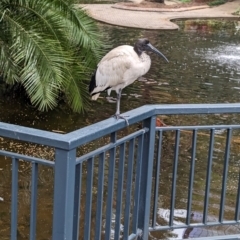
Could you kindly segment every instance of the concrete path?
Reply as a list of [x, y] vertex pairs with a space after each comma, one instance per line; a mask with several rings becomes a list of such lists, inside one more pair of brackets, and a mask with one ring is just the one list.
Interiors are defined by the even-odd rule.
[[95, 19], [102, 22], [114, 25], [128, 27], [148, 29], [160, 29], [171, 30], [178, 29], [178, 26], [169, 20], [175, 19], [194, 18], [238, 18], [240, 21], [240, 17], [232, 15], [240, 6], [240, 0], [234, 0], [234, 1], [215, 7], [210, 8], [206, 5], [204, 9], [193, 10], [192, 8], [178, 9], [172, 9], [170, 12], [169, 9], [161, 9], [161, 11], [154, 9], [141, 9], [137, 11], [129, 7], [127, 8], [119, 8], [119, 4], [94, 4], [78, 5], [82, 7], [87, 10], [88, 14]]

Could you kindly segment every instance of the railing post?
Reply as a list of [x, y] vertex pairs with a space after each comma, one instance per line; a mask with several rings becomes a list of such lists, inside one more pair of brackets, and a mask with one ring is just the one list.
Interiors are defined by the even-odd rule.
[[150, 208], [151, 202], [151, 195], [152, 179], [153, 163], [154, 151], [155, 139], [156, 117], [154, 116], [152, 117], [147, 119], [143, 121], [143, 127], [148, 128], [149, 130], [144, 136], [143, 150], [142, 161], [141, 173], [140, 190], [139, 211], [138, 214], [138, 228], [142, 230], [143, 231], [142, 238], [143, 240], [148, 239], [149, 227]]
[[53, 227], [52, 240], [72, 240], [73, 230], [73, 221], [74, 199], [75, 173], [76, 161], [76, 149], [70, 150], [69, 151], [60, 149], [56, 149], [55, 154], [55, 164], [54, 187], [54, 195], [53, 218]]

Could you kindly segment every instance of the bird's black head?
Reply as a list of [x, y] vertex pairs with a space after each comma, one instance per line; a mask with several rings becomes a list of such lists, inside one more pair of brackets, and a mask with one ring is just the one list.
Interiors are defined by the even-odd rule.
[[153, 52], [157, 54], [163, 58], [168, 62], [168, 59], [158, 50], [153, 46], [150, 43], [148, 39], [144, 38], [145, 39], [140, 39], [135, 43], [134, 48], [135, 51], [139, 56], [143, 53], [141, 52], [149, 51]]

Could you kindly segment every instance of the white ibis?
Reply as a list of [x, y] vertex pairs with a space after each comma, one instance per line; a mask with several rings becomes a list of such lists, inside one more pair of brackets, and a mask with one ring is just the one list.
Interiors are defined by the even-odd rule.
[[131, 84], [137, 79], [147, 73], [150, 68], [151, 62], [150, 56], [146, 54], [146, 51], [150, 51], [155, 53], [164, 58], [168, 63], [168, 60], [161, 52], [151, 45], [148, 39], [140, 39], [135, 43], [134, 47], [128, 45], [124, 45], [117, 47], [113, 49], [105, 55], [99, 63], [96, 70], [92, 76], [89, 86], [89, 92], [92, 97], [92, 100], [97, 100], [101, 92], [108, 90], [108, 94], [110, 94], [111, 90], [115, 90], [117, 94], [117, 103], [116, 112], [114, 116], [118, 119], [120, 118], [125, 119], [126, 123], [128, 124], [127, 120], [124, 116], [120, 115], [120, 101], [122, 89]]

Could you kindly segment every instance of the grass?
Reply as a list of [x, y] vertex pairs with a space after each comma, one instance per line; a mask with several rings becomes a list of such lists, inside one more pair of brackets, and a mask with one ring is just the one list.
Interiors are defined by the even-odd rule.
[[234, 13], [231, 14], [236, 15], [240, 15], [240, 7], [238, 8], [237, 9]]
[[96, 3], [101, 4], [107, 4], [116, 3], [116, 1], [112, 0], [75, 0], [75, 3], [78, 4], [92, 4]]
[[190, 0], [179, 0], [183, 3], [190, 3], [192, 1]]

